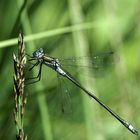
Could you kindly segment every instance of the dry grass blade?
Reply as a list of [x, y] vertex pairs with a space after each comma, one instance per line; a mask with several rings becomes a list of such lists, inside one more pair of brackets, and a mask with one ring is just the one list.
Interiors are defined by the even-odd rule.
[[23, 128], [24, 116], [26, 101], [27, 101], [26, 97], [24, 93], [24, 83], [25, 79], [24, 74], [24, 70], [26, 62], [25, 48], [22, 34], [19, 34], [18, 49], [18, 55], [17, 57], [14, 53], [13, 55], [14, 65], [14, 91], [15, 107], [14, 112], [15, 124], [17, 129], [17, 133], [16, 138], [18, 140], [27, 140], [27, 136], [25, 136], [24, 130]]

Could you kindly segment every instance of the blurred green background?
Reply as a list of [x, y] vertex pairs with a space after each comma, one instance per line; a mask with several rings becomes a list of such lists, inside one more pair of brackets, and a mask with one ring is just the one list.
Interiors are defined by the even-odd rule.
[[[0, 140], [8, 140], [15, 139], [16, 131], [13, 114], [14, 105], [13, 88], [13, 65], [12, 54], [17, 51], [17, 41], [13, 40], [13, 45], [9, 40], [14, 38], [17, 39], [20, 30], [22, 30], [26, 40], [30, 34], [32, 39], [26, 43], [26, 52], [31, 55], [37, 48], [42, 47], [50, 55], [60, 58], [66, 58], [82, 56], [87, 56], [99, 54], [99, 57], [113, 50], [114, 54], [109, 60], [98, 61], [100, 67], [93, 70], [78, 69], [69, 67], [66, 67], [85, 87], [94, 93], [106, 104], [116, 112], [123, 118], [132, 123], [139, 132], [140, 130], [140, 112], [139, 107], [140, 97], [139, 93], [140, 89], [140, 65], [139, 61], [140, 57], [140, 0], [63, 0], [32, 0], [28, 1], [18, 0], [15, 1], [11, 0], [0, 0], [0, 7], [0, 87]], [[88, 97], [71, 83], [61, 79], [62, 83], [57, 79], [57, 75], [49, 69], [43, 66], [42, 78], [41, 82], [25, 87], [25, 92], [27, 96], [27, 101], [26, 110], [24, 118], [24, 130], [29, 139], [41, 140], [127, 140], [139, 140], [140, 136], [135, 136], [126, 129], [93, 100]], [[62, 113], [61, 108], [62, 99], [61, 92], [64, 94], [66, 89], [70, 95], [68, 112]], [[44, 33], [44, 38], [39, 34], [32, 36], [37, 33]], [[35, 69], [34, 73], [28, 75], [33, 75], [38, 72]], [[63, 89], [59, 89], [61, 83]]]

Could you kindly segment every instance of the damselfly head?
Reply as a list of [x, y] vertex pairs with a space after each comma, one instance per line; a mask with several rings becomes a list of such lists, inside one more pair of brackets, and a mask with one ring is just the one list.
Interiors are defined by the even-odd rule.
[[40, 57], [41, 59], [44, 54], [43, 50], [44, 49], [40, 48], [34, 52], [33, 55], [34, 58], [38, 58], [39, 59]]

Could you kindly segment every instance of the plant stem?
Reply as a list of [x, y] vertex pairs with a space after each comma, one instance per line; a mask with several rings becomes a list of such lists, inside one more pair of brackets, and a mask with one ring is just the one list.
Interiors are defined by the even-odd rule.
[[[44, 132], [44, 139], [47, 140], [51, 140], [53, 139], [53, 135], [51, 126], [51, 122], [49, 116], [48, 107], [46, 102], [46, 98], [45, 94], [41, 96], [38, 96], [37, 99], [39, 107], [40, 113], [41, 114], [39, 114], [41, 118], [42, 128], [43, 132], [42, 133]], [[22, 27], [23, 25], [23, 29], [25, 33], [26, 34], [32, 34], [32, 31], [30, 21], [28, 17], [27, 11], [27, 7], [25, 5], [24, 11], [22, 13], [20, 21], [21, 20]], [[33, 39], [31, 39], [29, 43], [26, 45], [30, 46], [27, 51], [31, 52], [36, 49], [35, 42], [34, 44]], [[42, 83], [40, 82], [41, 83], [37, 85], [39, 86], [34, 86], [34, 87], [36, 91], [41, 91], [39, 90], [44, 88], [44, 87]], [[24, 2], [23, 0], [17, 0], [17, 4], [19, 8], [20, 10], [20, 8]], [[34, 70], [33, 73], [36, 73]]]
[[24, 74], [24, 70], [26, 62], [25, 48], [23, 40], [23, 36], [20, 34], [19, 34], [18, 51], [18, 55], [17, 57], [14, 53], [13, 55], [14, 65], [14, 91], [15, 107], [14, 112], [15, 124], [17, 129], [17, 133], [16, 138], [18, 140], [27, 140], [27, 136], [25, 135], [23, 127], [24, 121], [24, 117], [25, 107], [27, 100], [27, 99], [24, 93], [24, 83], [25, 79]]

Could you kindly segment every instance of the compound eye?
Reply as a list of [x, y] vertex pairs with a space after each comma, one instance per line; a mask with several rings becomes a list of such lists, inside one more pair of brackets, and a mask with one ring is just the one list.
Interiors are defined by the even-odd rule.
[[34, 57], [38, 57], [38, 52], [36, 50], [33, 54]]
[[33, 57], [40, 58], [41, 58], [43, 54], [43, 50], [44, 49], [40, 48], [33, 53]]
[[43, 48], [39, 48], [40, 53], [43, 53]]

